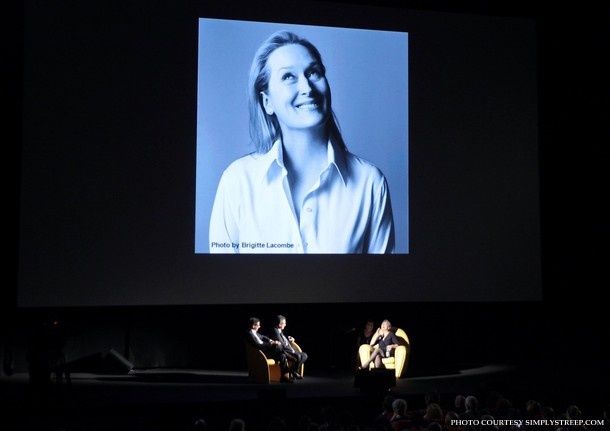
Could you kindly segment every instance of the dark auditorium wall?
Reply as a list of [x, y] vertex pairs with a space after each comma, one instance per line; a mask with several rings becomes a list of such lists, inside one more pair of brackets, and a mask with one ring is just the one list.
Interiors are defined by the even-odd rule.
[[[5, 172], [8, 176], [9, 199], [8, 281], [3, 283], [1, 306], [2, 343], [4, 352], [11, 350], [15, 371], [26, 370], [25, 349], [30, 327], [51, 313], [59, 317], [69, 334], [66, 349], [69, 361], [112, 348], [125, 355], [137, 367], [167, 367], [211, 369], [245, 369], [245, 361], [240, 335], [249, 316], [256, 315], [263, 319], [263, 332], [269, 328], [274, 314], [281, 313], [288, 317], [287, 332], [294, 335], [310, 355], [310, 369], [324, 371], [351, 367], [355, 351], [352, 328], [360, 329], [365, 318], [388, 319], [406, 330], [414, 347], [410, 370], [415, 373], [450, 363], [455, 366], [507, 361], [540, 363], [561, 360], [573, 367], [602, 367], [602, 341], [607, 335], [607, 307], [602, 299], [607, 288], [608, 194], [608, 66], [604, 63], [608, 50], [608, 3], [586, 0], [568, 8], [533, 6], [528, 1], [474, 1], [404, 1], [398, 5], [451, 11], [458, 4], [466, 11], [488, 11], [502, 7], [509, 11], [533, 13], [539, 20], [541, 201], [544, 301], [531, 303], [421, 303], [243, 305], [239, 306], [195, 305], [152, 307], [46, 309], [17, 309], [16, 304], [16, 267], [18, 240], [19, 171], [15, 168], [9, 173], [9, 165], [18, 166], [18, 151], [5, 160]], [[18, 84], [11, 91], [14, 101], [8, 119], [14, 136], [19, 136], [19, 88]], [[16, 61], [7, 63], [14, 81], [20, 82], [18, 46], [13, 51]], [[365, 3], [392, 4], [383, 0]], [[227, 344], [227, 333], [235, 339]]]

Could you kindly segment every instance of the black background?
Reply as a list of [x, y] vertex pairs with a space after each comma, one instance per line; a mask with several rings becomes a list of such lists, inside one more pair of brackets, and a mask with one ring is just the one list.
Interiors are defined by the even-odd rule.
[[[10, 60], [4, 63], [8, 79], [5, 83], [10, 104], [6, 118], [5, 163], [9, 232], [7, 262], [9, 281], [3, 288], [2, 322], [5, 345], [15, 346], [17, 368], [24, 365], [18, 347], [25, 345], [28, 328], [52, 314], [60, 317], [73, 335], [69, 344], [69, 360], [110, 348], [118, 349], [141, 367], [160, 366], [239, 367], [244, 365], [237, 357], [234, 364], [210, 354], [215, 334], [240, 333], [251, 314], [263, 318], [263, 331], [270, 326], [273, 315], [281, 313], [288, 317], [288, 329], [311, 353], [311, 368], [323, 368], [350, 361], [350, 352], [340, 346], [349, 343], [351, 327], [360, 327], [366, 317], [387, 318], [408, 332], [414, 349], [410, 369], [414, 373], [433, 364], [462, 363], [479, 363], [491, 360], [510, 360], [541, 364], [547, 373], [603, 371], [608, 323], [606, 314], [608, 217], [607, 203], [608, 125], [608, 68], [605, 61], [608, 50], [608, 7], [605, 3], [587, 0], [569, 6], [548, 8], [525, 1], [407, 1], [396, 4], [380, 1], [374, 4], [435, 10], [535, 17], [539, 31], [539, 96], [540, 191], [541, 197], [543, 300], [494, 303], [461, 302], [346, 304], [202, 305], [175, 305], [155, 307], [70, 307], [19, 309], [17, 305], [16, 263], [18, 246], [20, 151], [13, 151], [21, 137], [22, 11], [18, 1], [8, 34]], [[336, 359], [340, 347], [341, 361]]]
[[[396, 10], [307, 2], [286, 9], [284, 2], [249, 3], [234, 11], [230, 4], [188, 3], [109, 4], [96, 8], [68, 2], [57, 4], [26, 2], [26, 13], [20, 239], [19, 305], [24, 307], [109, 306], [207, 304], [468, 301], [525, 301], [541, 299], [540, 237], [537, 135], [536, 39], [534, 18], [412, 11], [400, 16]], [[408, 194], [410, 254], [389, 256], [343, 255], [206, 255], [193, 253], [195, 188], [195, 137], [197, 122], [197, 91], [197, 16], [209, 16], [404, 31], [409, 33], [409, 119], [409, 153], [408, 192], [395, 173], [389, 187], [394, 198]], [[347, 67], [341, 89], [364, 112], [375, 109], [373, 95], [377, 89], [364, 77], [353, 83]], [[363, 126], [375, 131], [367, 141], [370, 157], [384, 151], [385, 127], [374, 124]], [[385, 75], [361, 49], [353, 66], [375, 76]], [[388, 88], [407, 76], [385, 76], [379, 82]], [[389, 50], [386, 61], [408, 54]], [[231, 113], [217, 101], [231, 128]], [[364, 127], [351, 121], [349, 129]]]

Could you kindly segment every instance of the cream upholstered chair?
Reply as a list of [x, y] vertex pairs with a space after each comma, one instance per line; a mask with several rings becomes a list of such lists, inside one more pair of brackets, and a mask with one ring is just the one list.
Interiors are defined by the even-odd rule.
[[[382, 362], [386, 369], [391, 369], [395, 371], [396, 378], [400, 378], [405, 376], [409, 358], [410, 348], [409, 338], [404, 330], [400, 328], [392, 327], [392, 330], [396, 335], [399, 341], [399, 346], [394, 350], [394, 355], [388, 358], [382, 358]], [[374, 349], [374, 347], [368, 344], [364, 344], [359, 347], [358, 355], [359, 355], [360, 364], [364, 364], [369, 360]], [[372, 362], [369, 368], [374, 368], [374, 364]]]
[[[273, 359], [268, 357], [260, 350], [246, 341], [246, 354], [248, 373], [250, 381], [257, 383], [268, 384], [272, 382], [279, 382], [281, 377], [280, 364]], [[293, 348], [298, 351], [302, 351], [298, 343], [292, 342]], [[304, 365], [300, 367], [299, 373], [302, 377], [304, 374]]]

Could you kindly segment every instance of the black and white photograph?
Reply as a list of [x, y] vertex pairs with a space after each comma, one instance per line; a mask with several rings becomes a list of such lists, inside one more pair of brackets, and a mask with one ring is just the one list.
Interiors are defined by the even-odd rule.
[[[199, 26], [197, 156], [197, 201], [195, 249], [197, 253], [332, 253], [336, 254], [371, 253], [408, 253], [409, 214], [408, 197], [408, 34], [404, 32], [239, 21], [201, 18]], [[318, 65], [327, 89], [325, 100], [329, 110], [321, 118], [336, 137], [326, 166], [334, 166], [337, 171], [319, 170], [300, 193], [294, 187], [305, 179], [295, 176], [300, 170], [288, 170], [285, 186], [280, 177], [263, 188], [261, 176], [273, 174], [251, 165], [254, 160], [268, 167], [269, 162], [261, 156], [279, 151], [269, 142], [261, 147], [254, 143], [266, 123], [256, 124], [259, 113], [249, 113], [250, 99], [260, 97], [259, 91], [248, 87], [251, 64], [258, 61], [253, 55], [268, 36], [284, 30], [312, 44], [320, 56]], [[311, 137], [304, 163], [292, 160], [286, 152], [287, 129], [270, 134], [273, 141], [283, 135], [284, 161], [313, 167], [315, 159]], [[242, 159], [241, 167], [233, 167], [231, 172], [249, 170], [241, 184], [234, 174], [224, 179], [222, 187], [217, 189], [222, 174], [231, 162], [248, 154], [256, 155]], [[312, 100], [322, 94], [314, 88], [295, 101]], [[295, 45], [300, 42], [287, 40], [277, 44]], [[370, 177], [368, 165], [379, 178]], [[326, 136], [323, 151], [326, 160]], [[226, 184], [238, 182], [231, 189]], [[216, 200], [215, 213], [211, 210]]]

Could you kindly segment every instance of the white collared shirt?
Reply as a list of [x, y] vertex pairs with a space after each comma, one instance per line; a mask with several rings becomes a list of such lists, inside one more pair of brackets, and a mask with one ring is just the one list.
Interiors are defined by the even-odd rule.
[[254, 337], [258, 343], [259, 344], [264, 344], [258, 335], [257, 331], [253, 329], [251, 329], [251, 331], [254, 336]]
[[392, 209], [387, 181], [381, 171], [369, 162], [346, 151], [338, 150], [329, 142], [327, 152], [328, 164], [305, 197], [300, 210], [300, 221], [295, 215], [283, 159], [282, 145], [278, 139], [269, 152], [262, 155], [253, 153], [236, 160], [228, 166], [221, 177], [212, 211], [209, 235], [211, 253], [335, 253], [339, 254], [370, 253], [393, 253], [395, 244]]

